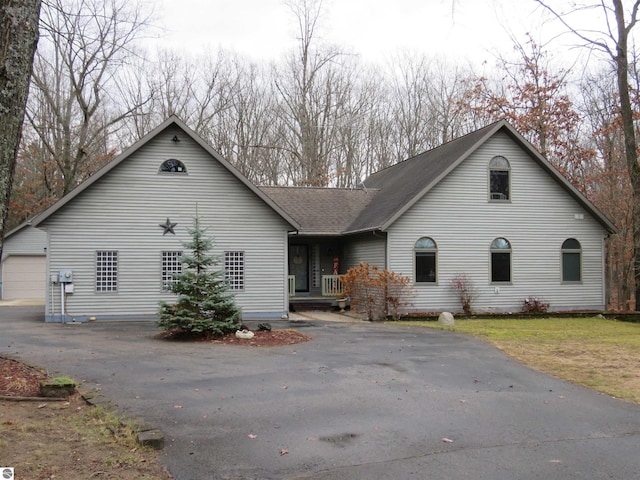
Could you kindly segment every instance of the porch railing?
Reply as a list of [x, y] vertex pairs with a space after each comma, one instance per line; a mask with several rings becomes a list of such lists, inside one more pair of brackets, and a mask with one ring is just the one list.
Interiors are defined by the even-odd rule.
[[[322, 296], [333, 297], [337, 297], [343, 295], [343, 286], [339, 275], [322, 275]], [[288, 275], [288, 291], [289, 297], [296, 297], [295, 284], [295, 275]]]
[[288, 285], [289, 297], [295, 297], [295, 275], [289, 275], [288, 278]]
[[322, 296], [327, 296], [336, 297], [342, 295], [343, 291], [343, 287], [342, 282], [339, 275], [322, 275]]

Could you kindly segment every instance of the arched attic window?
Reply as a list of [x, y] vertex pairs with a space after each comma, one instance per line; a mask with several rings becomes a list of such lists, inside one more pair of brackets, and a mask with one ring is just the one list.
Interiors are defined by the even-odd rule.
[[187, 173], [185, 165], [180, 161], [176, 159], [168, 159], [161, 164], [159, 172], [174, 173]]
[[501, 156], [497, 156], [492, 158], [489, 164], [489, 199], [492, 201], [510, 201], [510, 172], [511, 170], [509, 161], [505, 158]]

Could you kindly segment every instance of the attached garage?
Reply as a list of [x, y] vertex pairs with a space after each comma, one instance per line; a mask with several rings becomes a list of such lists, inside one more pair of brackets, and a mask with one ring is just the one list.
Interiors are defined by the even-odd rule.
[[6, 257], [2, 265], [2, 300], [29, 299], [40, 299], [44, 300], [45, 296], [46, 262], [46, 257], [43, 255], [21, 255]]
[[27, 222], [8, 233], [5, 238], [2, 250], [2, 258], [0, 264], [0, 300], [12, 300], [37, 299], [44, 302], [46, 295], [46, 256], [47, 236], [45, 232], [32, 226]]

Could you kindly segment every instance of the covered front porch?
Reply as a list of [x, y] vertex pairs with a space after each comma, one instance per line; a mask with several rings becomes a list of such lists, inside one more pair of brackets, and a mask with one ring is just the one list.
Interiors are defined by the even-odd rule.
[[290, 310], [331, 308], [337, 306], [337, 298], [343, 297], [343, 287], [340, 278], [342, 274], [346, 273], [342, 242], [338, 239], [331, 238], [303, 237], [296, 236], [289, 239], [288, 275], [288, 285]]

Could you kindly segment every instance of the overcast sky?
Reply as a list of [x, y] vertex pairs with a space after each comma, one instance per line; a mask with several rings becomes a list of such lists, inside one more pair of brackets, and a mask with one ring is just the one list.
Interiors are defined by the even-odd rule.
[[[512, 51], [510, 32], [523, 41], [525, 32], [530, 31], [536, 38], [543, 34], [533, 1], [529, 0], [325, 0], [324, 17], [317, 38], [338, 45], [343, 49], [359, 54], [367, 61], [384, 61], [393, 53], [403, 49], [480, 63], [484, 60], [493, 61], [492, 52], [499, 50], [506, 54]], [[249, 56], [258, 61], [277, 60], [295, 45], [296, 32], [294, 18], [283, 0], [161, 0], [156, 7], [157, 21], [165, 30], [157, 44], [198, 53], [208, 47], [214, 49], [221, 47]]]

